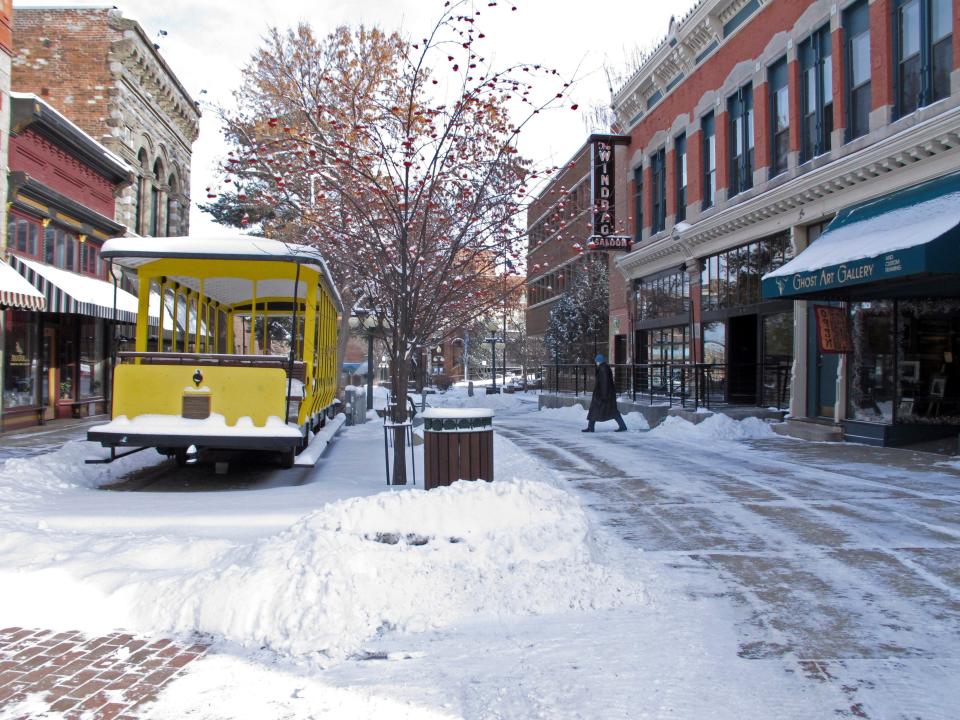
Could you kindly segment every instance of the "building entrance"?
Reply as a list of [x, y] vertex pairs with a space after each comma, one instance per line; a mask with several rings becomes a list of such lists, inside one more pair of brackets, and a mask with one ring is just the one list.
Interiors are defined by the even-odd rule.
[[757, 388], [758, 374], [757, 370], [758, 340], [757, 314], [729, 317], [728, 349], [728, 390], [730, 402], [740, 404], [755, 404], [757, 399]]

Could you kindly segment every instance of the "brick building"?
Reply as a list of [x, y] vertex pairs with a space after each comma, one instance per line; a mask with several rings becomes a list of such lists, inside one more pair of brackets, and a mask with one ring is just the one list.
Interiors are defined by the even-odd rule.
[[[793, 432], [820, 437], [846, 436], [880, 444], [955, 433], [960, 422], [960, 271], [959, 197], [951, 194], [960, 160], [960, 33], [956, 33], [959, 0], [703, 0], [679, 21], [612, 99], [620, 130], [630, 137], [629, 162], [620, 176], [621, 192], [632, 196], [634, 249], [616, 261], [632, 290], [630, 308], [636, 360], [711, 364], [719, 401], [790, 407]], [[824, 347], [825, 320], [818, 321], [813, 305], [836, 308], [837, 330], [850, 333], [844, 354]], [[927, 215], [943, 217], [936, 229], [921, 221]], [[876, 230], [882, 225], [891, 230], [889, 239]]]
[[[592, 134], [576, 153], [556, 174], [529, 207], [527, 223], [528, 242], [527, 259], [527, 334], [542, 339], [548, 326], [550, 312], [569, 287], [577, 271], [589, 256], [605, 259], [609, 269], [613, 270], [612, 257], [604, 251], [590, 249], [590, 239], [594, 234], [594, 219], [597, 202], [592, 184], [592, 153], [595, 141], [610, 141], [613, 149], [613, 165], [619, 173], [629, 159], [624, 138]], [[623, 275], [609, 271], [609, 325], [600, 332], [597, 350], [611, 357], [617, 363], [628, 363], [630, 356], [627, 338], [628, 326], [626, 288]], [[618, 230], [625, 230], [629, 224], [627, 196], [622, 191], [615, 196], [614, 211]], [[581, 353], [581, 360], [592, 361], [593, 344]]]
[[137, 179], [116, 198], [115, 219], [136, 234], [154, 236], [187, 235], [189, 227], [191, 146], [198, 135], [199, 108], [137, 22], [123, 17], [118, 10], [103, 8], [17, 8], [14, 17], [14, 54], [12, 62], [12, 89], [35, 94], [69, 118], [94, 139], [137, 170]]

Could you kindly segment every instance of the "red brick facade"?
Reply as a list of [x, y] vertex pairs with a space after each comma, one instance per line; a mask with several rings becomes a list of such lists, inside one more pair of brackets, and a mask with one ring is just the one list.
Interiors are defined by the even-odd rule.
[[118, 32], [110, 28], [106, 21], [108, 9], [57, 9], [55, 18], [41, 11], [25, 12], [17, 11], [14, 16], [14, 29], [16, 45], [12, 82], [12, 90], [34, 93], [52, 105], [95, 139], [102, 140], [110, 123], [107, 98], [111, 87], [108, 59], [111, 42], [120, 39]]

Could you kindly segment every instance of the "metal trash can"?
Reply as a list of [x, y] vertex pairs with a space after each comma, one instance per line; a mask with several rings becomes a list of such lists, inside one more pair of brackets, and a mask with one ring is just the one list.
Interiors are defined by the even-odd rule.
[[458, 409], [430, 408], [423, 413], [424, 425], [424, 486], [427, 490], [441, 486], [447, 486], [459, 479], [493, 481], [493, 411], [489, 409]]

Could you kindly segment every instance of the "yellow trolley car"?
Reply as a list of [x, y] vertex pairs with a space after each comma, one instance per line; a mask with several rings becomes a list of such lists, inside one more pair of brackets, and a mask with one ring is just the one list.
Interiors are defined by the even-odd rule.
[[222, 238], [118, 238], [104, 243], [102, 257], [137, 274], [139, 307], [134, 352], [118, 352], [114, 371], [111, 422], [88, 429], [88, 439], [111, 449], [110, 460], [117, 458], [117, 447], [154, 448], [184, 463], [191, 445], [199, 451], [240, 449], [279, 452], [283, 467], [292, 467], [296, 454], [308, 444], [310, 431], [318, 428], [335, 399], [338, 314], [344, 309], [323, 257], [312, 248], [251, 236]]

